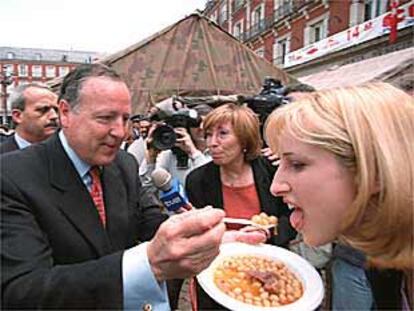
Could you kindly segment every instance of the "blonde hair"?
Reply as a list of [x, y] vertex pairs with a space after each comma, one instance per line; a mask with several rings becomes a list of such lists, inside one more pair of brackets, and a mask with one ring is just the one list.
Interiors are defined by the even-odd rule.
[[262, 141], [260, 135], [260, 124], [258, 118], [250, 108], [243, 106], [239, 106], [232, 103], [227, 103], [216, 108], [208, 114], [203, 122], [203, 129], [206, 131], [219, 124], [229, 122], [232, 124], [235, 134], [239, 141], [245, 151], [244, 153], [246, 161], [251, 161], [259, 156], [262, 145]]
[[342, 224], [341, 237], [353, 246], [365, 252], [372, 263], [376, 266], [402, 269], [414, 267], [413, 241], [414, 179], [414, 105], [413, 98], [389, 84], [377, 82], [359, 86], [321, 91], [304, 95], [298, 101], [276, 110], [269, 116], [265, 132], [267, 140], [273, 151], [278, 152], [280, 133], [284, 130], [302, 142], [317, 146], [336, 155], [340, 163], [354, 172], [357, 194]]

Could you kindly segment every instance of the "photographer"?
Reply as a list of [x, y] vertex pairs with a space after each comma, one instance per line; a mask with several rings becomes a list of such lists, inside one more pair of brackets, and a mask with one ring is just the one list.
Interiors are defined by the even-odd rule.
[[[154, 133], [157, 127], [156, 124], [150, 131], [144, 159], [140, 166], [140, 177], [143, 185], [152, 185], [151, 173], [157, 168], [163, 168], [169, 172], [174, 177], [178, 179], [181, 184], [185, 184], [185, 179], [189, 172], [195, 168], [209, 162], [211, 158], [207, 150], [201, 123], [198, 127], [189, 127], [188, 129], [183, 127], [174, 127], [174, 131], [176, 135], [175, 152], [172, 149], [161, 151], [154, 146]], [[212, 110], [210, 106], [202, 104], [193, 108], [202, 119], [208, 112]], [[178, 160], [181, 155], [187, 156], [186, 165], [181, 165]], [[177, 156], [177, 150], [179, 151]]]
[[[149, 132], [146, 147], [145, 158], [140, 166], [139, 173], [143, 187], [153, 187], [154, 185], [150, 174], [157, 168], [162, 168], [166, 170], [183, 185], [188, 174], [194, 169], [210, 161], [211, 157], [208, 152], [203, 129], [201, 122], [198, 127], [189, 127], [188, 129], [183, 127], [174, 127], [173, 129], [176, 135], [175, 152], [171, 149], [162, 151], [155, 147], [154, 138], [154, 133], [159, 126], [155, 122]], [[182, 287], [183, 279], [174, 279], [167, 282], [168, 295], [171, 309], [173, 310], [177, 309], [179, 296]], [[202, 104], [193, 108], [202, 119], [213, 109], [209, 105]], [[183, 154], [186, 161], [186, 165], [182, 165], [182, 160], [179, 161], [178, 157], [183, 158]], [[177, 158], [177, 149], [179, 151]]]

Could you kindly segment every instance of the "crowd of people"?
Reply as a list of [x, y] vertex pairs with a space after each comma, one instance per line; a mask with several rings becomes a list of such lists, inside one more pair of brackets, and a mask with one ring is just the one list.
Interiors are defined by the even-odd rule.
[[[11, 96], [14, 134], [3, 136], [0, 146], [1, 192], [1, 281], [3, 309], [114, 309], [177, 310], [183, 280], [191, 278], [209, 266], [218, 254], [221, 243], [237, 241], [251, 244], [268, 243], [297, 252], [330, 278], [330, 309], [335, 310], [409, 310], [413, 307], [414, 225], [414, 104], [411, 96], [386, 83], [372, 83], [359, 86], [319, 91], [303, 86], [286, 88], [284, 102], [267, 117], [265, 124], [248, 106], [237, 103], [223, 103], [214, 108], [205, 104], [178, 108], [192, 118], [189, 126], [170, 126], [174, 137], [173, 147], [159, 149], [157, 131], [166, 119], [159, 118], [161, 106], [153, 107], [142, 115], [131, 115], [131, 96], [127, 85], [113, 69], [101, 64], [80, 65], [65, 76], [58, 94], [53, 93], [46, 85], [32, 83], [19, 86]], [[190, 204], [179, 211], [170, 211], [164, 207], [151, 174], [162, 167], [185, 188]], [[262, 212], [278, 217], [277, 232], [225, 224], [224, 217], [248, 219]], [[197, 294], [192, 297], [199, 310], [226, 310], [209, 297], [196, 282], [193, 289]]]

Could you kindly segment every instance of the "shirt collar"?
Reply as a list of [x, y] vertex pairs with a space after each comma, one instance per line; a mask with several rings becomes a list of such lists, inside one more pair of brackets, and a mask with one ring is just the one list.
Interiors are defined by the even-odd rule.
[[14, 137], [17, 144], [19, 148], [19, 149], [23, 149], [31, 145], [31, 143], [23, 138], [19, 135], [17, 134], [19, 133], [15, 132]]
[[82, 177], [89, 172], [91, 165], [82, 160], [70, 146], [62, 130], [59, 133], [59, 138], [66, 153], [73, 164], [80, 177]]

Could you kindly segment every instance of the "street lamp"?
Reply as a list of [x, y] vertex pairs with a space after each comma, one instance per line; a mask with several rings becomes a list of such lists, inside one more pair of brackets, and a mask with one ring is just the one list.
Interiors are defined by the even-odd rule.
[[1, 95], [2, 99], [3, 113], [4, 114], [3, 119], [5, 124], [9, 123], [8, 122], [8, 118], [7, 97], [8, 99], [7, 87], [13, 83], [13, 74], [7, 71], [7, 67], [5, 66], [4, 65], [2, 72], [0, 72]]

